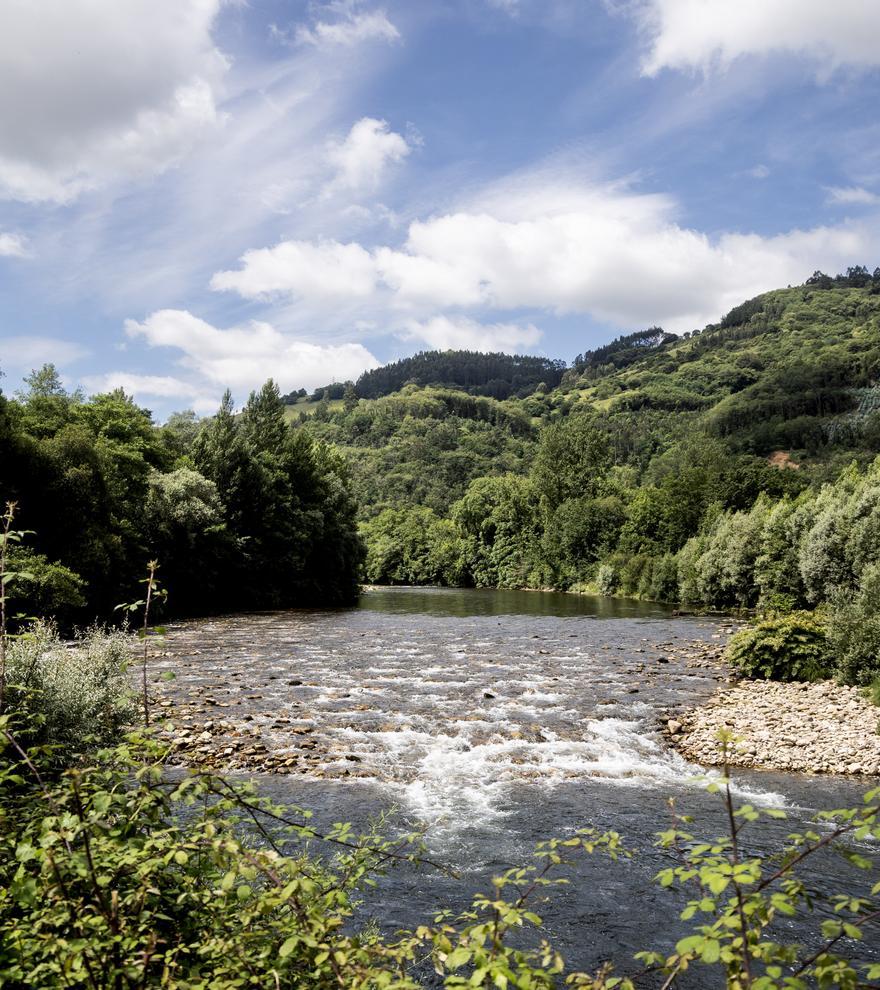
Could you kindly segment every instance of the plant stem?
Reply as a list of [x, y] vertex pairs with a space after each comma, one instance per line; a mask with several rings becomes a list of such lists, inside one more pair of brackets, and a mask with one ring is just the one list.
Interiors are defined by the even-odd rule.
[[3, 527], [0, 533], [0, 716], [4, 710], [6, 686], [7, 630], [6, 593], [6, 577], [7, 557], [11, 527], [15, 515], [16, 503], [8, 501], [3, 518]]
[[150, 608], [155, 579], [155, 574], [159, 563], [155, 560], [150, 560], [148, 564], [148, 573], [142, 633], [143, 643], [142, 668], [143, 703], [145, 725], [149, 726], [150, 721], [147, 679], [148, 647], [148, 625]]

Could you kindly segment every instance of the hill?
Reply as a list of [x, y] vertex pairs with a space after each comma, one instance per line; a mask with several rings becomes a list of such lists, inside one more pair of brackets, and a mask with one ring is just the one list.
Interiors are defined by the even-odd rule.
[[369, 580], [599, 588], [679, 601], [684, 597], [719, 605], [752, 603], [761, 592], [754, 581], [712, 590], [707, 571], [700, 590], [681, 573], [694, 544], [756, 508], [816, 498], [852, 461], [866, 469], [880, 451], [880, 270], [857, 278], [816, 276], [801, 286], [768, 292], [740, 305], [705, 330], [677, 338], [653, 327], [580, 355], [556, 385], [502, 401], [466, 395], [462, 390], [409, 386], [379, 399], [356, 399], [334, 412], [326, 407], [301, 425], [312, 435], [343, 448], [350, 463], [368, 550]]
[[[362, 374], [354, 385], [352, 394], [360, 398], [378, 398], [392, 394], [407, 385], [430, 386], [459, 389], [469, 394], [504, 399], [514, 396], [525, 396], [542, 386], [546, 389], [558, 385], [566, 368], [566, 362], [534, 356], [476, 352], [464, 350], [446, 350], [421, 352]], [[345, 393], [345, 383], [335, 383], [314, 390], [312, 401], [341, 399]], [[304, 389], [284, 397], [291, 404], [307, 399]]]

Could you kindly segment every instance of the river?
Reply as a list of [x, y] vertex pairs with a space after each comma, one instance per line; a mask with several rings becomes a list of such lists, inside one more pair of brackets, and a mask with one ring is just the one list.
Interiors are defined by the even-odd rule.
[[[349, 821], [363, 826], [370, 816], [394, 806], [398, 828], [425, 823], [430, 854], [458, 869], [458, 879], [406, 868], [392, 872], [367, 905], [383, 927], [409, 927], [428, 920], [441, 904], [460, 909], [493, 873], [527, 861], [535, 842], [586, 826], [617, 830], [640, 855], [615, 865], [597, 857], [584, 863], [540, 910], [549, 936], [573, 967], [593, 967], [607, 958], [630, 970], [632, 953], [643, 948], [669, 949], [684, 930], [676, 918], [683, 901], [653, 884], [653, 876], [670, 861], [652, 845], [655, 832], [668, 825], [667, 799], [698, 817], [707, 835], [723, 828], [717, 797], [706, 794], [704, 772], [670, 749], [656, 728], [662, 713], [710, 696], [723, 674], [706, 658], [718, 653], [731, 627], [724, 617], [677, 617], [670, 608], [647, 603], [551, 593], [398, 588], [369, 590], [356, 608], [252, 614], [173, 624], [151, 673], [175, 672], [166, 689], [195, 733], [210, 718], [217, 739], [202, 747], [233, 772], [243, 744], [224, 733], [245, 729], [259, 760], [264, 752], [288, 773], [254, 773], [264, 791], [279, 801], [311, 808], [318, 822]], [[739, 770], [734, 779], [739, 799], [784, 809], [798, 822], [820, 809], [854, 804], [873, 781]], [[851, 882], [848, 872], [828, 857], [810, 875], [817, 891]], [[762, 823], [750, 847], [765, 852], [793, 825]]]

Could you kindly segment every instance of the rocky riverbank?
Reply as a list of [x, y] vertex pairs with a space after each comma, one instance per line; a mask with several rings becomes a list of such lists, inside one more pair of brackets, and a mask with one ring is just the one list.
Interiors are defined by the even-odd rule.
[[730, 765], [765, 769], [820, 773], [880, 775], [880, 737], [877, 733], [880, 711], [857, 689], [826, 682], [812, 684], [757, 681], [742, 681], [734, 686], [722, 690], [703, 705], [668, 719], [664, 728], [672, 744], [689, 759], [703, 765], [717, 765], [722, 762], [718, 739], [719, 730], [729, 730], [737, 740], [729, 756]]

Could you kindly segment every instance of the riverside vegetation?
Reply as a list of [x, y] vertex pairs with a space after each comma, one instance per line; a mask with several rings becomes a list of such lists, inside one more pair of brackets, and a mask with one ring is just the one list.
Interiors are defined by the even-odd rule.
[[[145, 988], [328, 987], [416, 988], [441, 982], [449, 988], [634, 988], [656, 978], [668, 987], [691, 968], [714, 970], [729, 987], [864, 987], [880, 981], [880, 965], [860, 958], [859, 944], [880, 916], [876, 901], [880, 885], [821, 897], [807, 877], [812, 857], [832, 852], [865, 872], [875, 867], [864, 843], [880, 837], [880, 790], [867, 793], [862, 806], [820, 814], [816, 826], [788, 835], [777, 855], [763, 859], [749, 850], [749, 831], [763, 818], [785, 818], [785, 812], [735, 806], [727, 776], [712, 781], [729, 821], [728, 834], [701, 842], [689, 820], [673, 809], [671, 826], [657, 836], [673, 864], [659, 872], [657, 883], [680, 892], [683, 917], [694, 929], [670, 950], [640, 952], [629, 973], [615, 974], [608, 965], [593, 973], [566, 972], [563, 959], [541, 936], [540, 905], [581, 855], [633, 856], [618, 833], [583, 829], [537, 845], [534, 864], [506, 871], [460, 915], [444, 912], [411, 931], [384, 933], [369, 922], [368, 908], [378, 875], [402, 860], [426, 870], [445, 868], [427, 858], [419, 834], [395, 834], [384, 821], [362, 835], [342, 823], [322, 832], [310, 824], [308, 812], [271, 805], [248, 787], [197, 770], [171, 776], [166, 769], [169, 751], [146, 726], [122, 732], [138, 711], [124, 672], [132, 648], [120, 634], [93, 630], [70, 648], [51, 627], [41, 624], [12, 639], [0, 625], [0, 654], [7, 683], [0, 720], [0, 982], [11, 987]], [[10, 507], [0, 549], [0, 582], [4, 607], [24, 575], [7, 569], [7, 549], [25, 533], [13, 529]], [[805, 944], [795, 939], [787, 926], [792, 918], [814, 922]], [[732, 740], [721, 738], [722, 756]]]
[[[389, 934], [368, 921], [375, 878], [399, 861], [434, 870], [418, 834], [398, 835], [386, 821], [360, 835], [345, 824], [318, 831], [305, 811], [274, 806], [247, 787], [199, 770], [169, 773], [172, 749], [150, 721], [150, 698], [134, 699], [127, 667], [134, 650], [123, 634], [93, 628], [69, 646], [50, 625], [26, 617], [55, 615], [66, 629], [137, 595], [145, 560], [158, 557], [175, 612], [351, 600], [361, 573], [371, 580], [599, 590], [718, 607], [761, 607], [765, 618], [733, 641], [732, 654], [750, 674], [786, 679], [836, 676], [853, 685], [871, 684], [878, 666], [880, 434], [880, 273], [857, 268], [836, 279], [817, 274], [805, 285], [752, 299], [701, 333], [674, 339], [655, 327], [579, 357], [571, 369], [496, 360], [475, 373], [473, 355], [421, 360], [416, 383], [382, 396], [408, 375], [407, 363], [369, 381], [376, 398], [361, 398], [354, 384], [337, 397], [316, 394], [311, 416], [299, 416], [271, 381], [235, 416], [229, 394], [209, 421], [179, 413], [161, 428], [120, 391], [88, 399], [65, 392], [51, 366], [34, 373], [14, 400], [0, 396], [0, 488], [23, 503], [7, 509], [0, 559], [0, 982], [11, 987], [422, 987], [636, 987], [654, 980], [668, 988], [688, 970], [707, 968], [731, 988], [877, 986], [880, 970], [858, 946], [876, 934], [880, 884], [822, 895], [808, 882], [811, 858], [831, 853], [868, 872], [875, 867], [870, 842], [880, 838], [880, 791], [870, 791], [859, 807], [822, 813], [814, 826], [787, 836], [769, 858], [754, 854], [749, 837], [762, 819], [785, 813], [735, 805], [726, 774], [738, 742], [727, 732], [713, 742], [724, 774], [711, 781], [729, 823], [726, 835], [705, 838], [678, 810], [658, 840], [672, 858], [657, 882], [678, 892], [693, 933], [659, 952], [648, 946], [626, 972], [566, 973], [560, 955], [541, 938], [540, 904], [579, 853], [629, 857], [625, 836], [586, 829], [538, 846], [535, 864], [503, 873], [461, 916], [444, 913], [413, 931]], [[133, 606], [147, 632], [150, 606], [146, 597]]]

